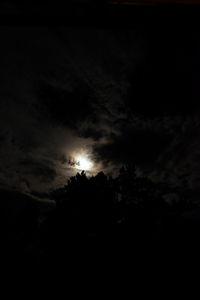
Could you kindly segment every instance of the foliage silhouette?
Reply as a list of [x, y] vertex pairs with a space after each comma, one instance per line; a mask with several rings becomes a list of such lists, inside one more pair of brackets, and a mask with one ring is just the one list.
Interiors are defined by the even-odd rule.
[[[103, 258], [111, 260], [133, 259], [136, 248], [145, 249], [152, 244], [159, 245], [178, 244], [186, 239], [195, 241], [200, 229], [200, 224], [185, 220], [183, 215], [192, 212], [197, 208], [189, 199], [188, 194], [184, 194], [180, 188], [170, 187], [163, 183], [155, 183], [148, 178], [137, 175], [134, 164], [122, 167], [117, 177], [106, 176], [102, 171], [95, 176], [88, 177], [84, 171], [70, 178], [64, 187], [52, 191], [48, 196], [56, 202], [56, 207], [50, 212], [45, 214], [25, 197], [25, 204], [29, 201], [29, 205], [25, 205], [22, 211], [13, 223], [6, 225], [5, 233], [15, 232], [16, 241], [8, 242], [8, 238], [4, 240], [7, 245], [7, 253], [12, 252], [16, 245], [20, 245], [15, 252], [22, 257], [32, 257], [32, 261], [47, 264], [54, 257], [56, 262], [72, 261], [72, 265], [83, 263], [93, 265], [92, 261], [100, 262]], [[5, 198], [4, 204], [14, 201], [14, 197], [23, 199], [22, 194], [11, 195], [5, 192], [1, 195]], [[169, 195], [175, 195], [177, 200], [169, 200]], [[10, 209], [4, 205], [8, 215], [10, 214]]]
[[164, 240], [166, 231], [168, 236], [173, 235], [172, 229], [170, 228], [170, 224], [174, 224], [174, 219], [185, 209], [194, 207], [188, 204], [182, 199], [177, 203], [171, 203], [166, 200], [165, 196], [172, 192], [177, 193], [177, 191], [163, 184], [155, 183], [148, 178], [136, 175], [136, 167], [133, 165], [126, 165], [121, 168], [119, 174], [116, 178], [107, 177], [102, 171], [95, 176], [87, 177], [85, 172], [77, 173], [76, 176], [70, 178], [64, 188], [53, 191], [51, 197], [57, 202], [57, 212], [61, 225], [59, 232], [68, 230], [73, 235], [84, 237], [98, 237], [120, 239], [125, 237], [131, 241], [135, 239], [140, 240], [144, 239], [148, 240], [154, 238]]

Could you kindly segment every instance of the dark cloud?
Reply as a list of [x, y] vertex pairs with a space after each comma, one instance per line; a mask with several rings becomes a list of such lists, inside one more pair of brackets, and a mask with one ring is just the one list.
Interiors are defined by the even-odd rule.
[[81, 133], [82, 136], [86, 138], [91, 138], [95, 141], [97, 141], [101, 140], [104, 136], [104, 133], [101, 129], [101, 131], [93, 126], [89, 126], [89, 124], [86, 128], [82, 128]]
[[131, 83], [128, 90], [126, 100], [127, 105], [134, 111], [146, 116], [151, 117], [169, 115], [188, 115], [200, 108], [197, 98], [199, 95], [199, 91], [197, 91], [197, 78], [199, 77], [199, 73], [197, 65], [199, 65], [199, 59], [196, 55], [200, 45], [199, 42], [197, 44], [197, 36], [194, 36], [183, 29], [181, 32], [177, 32], [177, 28], [175, 27], [171, 30], [162, 32], [162, 36], [159, 36], [155, 33], [150, 35], [149, 51], [143, 62], [138, 67], [137, 71], [128, 74], [128, 79]]
[[[32, 175], [36, 177], [40, 180], [43, 180], [44, 182], [48, 182], [52, 183], [55, 179], [57, 174], [50, 162], [45, 162], [45, 160], [41, 162], [36, 161], [35, 163], [33, 160], [22, 160], [20, 163], [21, 165], [30, 170], [31, 170]], [[49, 163], [49, 167], [48, 165]]]
[[141, 166], [154, 163], [159, 156], [171, 140], [169, 136], [164, 136], [160, 134], [154, 132], [146, 131], [134, 131], [130, 132], [123, 132], [118, 136], [114, 137], [110, 142], [104, 145], [97, 145], [94, 149], [95, 155], [96, 153], [96, 158], [106, 162], [112, 162], [117, 163], [126, 164], [131, 162]]
[[45, 83], [41, 84], [38, 92], [41, 102], [40, 101], [41, 108], [49, 112], [49, 116], [52, 120], [52, 122], [56, 122], [68, 127], [75, 128], [82, 122], [88, 119], [88, 116], [92, 115], [93, 110], [92, 107], [92, 92], [87, 85], [75, 79], [76, 80], [75, 87], [70, 91], [66, 89], [53, 86], [49, 84]]

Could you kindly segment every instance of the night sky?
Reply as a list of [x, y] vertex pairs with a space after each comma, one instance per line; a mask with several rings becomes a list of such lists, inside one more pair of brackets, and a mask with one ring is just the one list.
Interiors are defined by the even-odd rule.
[[[6, 21], [1, 21], [0, 34], [1, 39], [0, 98], [0, 186], [12, 189], [17, 189], [24, 192], [43, 192], [64, 185], [68, 177], [77, 173], [79, 166], [69, 162], [79, 160], [80, 156], [91, 164], [87, 174], [93, 175], [102, 170], [107, 174], [115, 175], [123, 164], [135, 163], [138, 174], [145, 175], [156, 181], [161, 181], [180, 186], [183, 181], [192, 189], [199, 190], [200, 174], [199, 170], [200, 158], [200, 120], [199, 84], [200, 74], [200, 27], [194, 11], [198, 8], [164, 8], [152, 7], [134, 8], [115, 13], [113, 19], [104, 10], [98, 22], [94, 22], [96, 10], [88, 15], [73, 7], [73, 15], [68, 11], [62, 14], [62, 23], [59, 19], [62, 9], [57, 9], [57, 15], [53, 14], [52, 6], [46, 11], [54, 21], [51, 26], [42, 6], [39, 22], [32, 20], [37, 17], [38, 5], [31, 14], [23, 4], [18, 7], [11, 3], [4, 6], [3, 16]], [[30, 13], [31, 21], [26, 25]]]

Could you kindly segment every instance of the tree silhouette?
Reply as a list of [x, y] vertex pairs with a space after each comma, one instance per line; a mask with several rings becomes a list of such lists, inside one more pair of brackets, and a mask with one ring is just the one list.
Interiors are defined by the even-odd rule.
[[120, 224], [121, 228], [125, 224], [131, 228], [135, 226], [148, 226], [147, 223], [153, 223], [153, 211], [158, 210], [162, 210], [166, 208], [167, 204], [158, 191], [158, 185], [154, 184], [150, 179], [136, 176], [136, 167], [133, 165], [126, 165], [120, 169], [119, 176], [115, 178], [107, 177], [103, 172], [99, 172], [96, 176], [87, 177], [85, 172], [83, 171], [70, 178], [64, 188], [56, 190], [52, 193], [52, 197], [57, 201], [57, 210], [61, 221], [63, 219], [62, 227], [65, 228], [66, 224], [77, 234], [88, 235], [104, 235], [120, 227], [115, 225]]
[[[21, 232], [19, 243], [27, 248], [30, 243], [32, 253], [38, 253], [39, 260], [43, 260], [47, 262], [54, 256], [61, 262], [66, 259], [76, 258], [76, 261], [84, 260], [83, 256], [87, 257], [96, 255], [101, 252], [112, 251], [112, 255], [116, 255], [118, 259], [123, 257], [130, 256], [136, 245], [142, 245], [144, 241], [149, 242], [155, 241], [159, 242], [172, 241], [175, 243], [178, 238], [184, 240], [184, 230], [187, 230], [187, 235], [192, 237], [198, 233], [198, 226], [194, 231], [194, 225], [187, 227], [182, 216], [186, 212], [192, 211], [196, 206], [189, 201], [190, 190], [188, 194], [178, 187], [171, 187], [161, 182], [157, 184], [145, 176], [137, 176], [136, 167], [133, 165], [125, 165], [119, 170], [119, 175], [114, 178], [101, 172], [94, 176], [88, 177], [84, 171], [80, 172], [68, 179], [66, 185], [61, 188], [52, 191], [49, 195], [50, 198], [56, 201], [56, 208], [47, 215], [44, 218], [40, 224], [37, 223], [40, 218], [40, 212], [37, 208], [32, 209], [30, 205], [28, 207], [16, 222], [15, 228]], [[171, 195], [175, 195], [177, 200], [170, 200]], [[4, 198], [7, 194], [2, 194]], [[130, 251], [128, 255], [126, 251]]]

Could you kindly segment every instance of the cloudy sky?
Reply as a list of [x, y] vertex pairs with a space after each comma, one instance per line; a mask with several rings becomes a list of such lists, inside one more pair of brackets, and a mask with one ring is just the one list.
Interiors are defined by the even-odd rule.
[[82, 156], [92, 162], [93, 166], [88, 174], [94, 174], [101, 170], [114, 174], [123, 163], [135, 163], [140, 173], [145, 174], [156, 180], [169, 181], [176, 184], [185, 179], [188, 185], [195, 188], [199, 186], [200, 175], [199, 170], [200, 157], [199, 90], [200, 41], [199, 28], [192, 23], [185, 23], [185, 15], [180, 20], [175, 17], [169, 25], [159, 17], [160, 25], [159, 27], [154, 14], [141, 12], [132, 26], [115, 26], [111, 24], [104, 26], [86, 26], [82, 25], [62, 26], [0, 26], [1, 41], [0, 98], [0, 186], [16, 187], [24, 191], [46, 191], [66, 183], [66, 179], [78, 171], [69, 164], [69, 160]]

